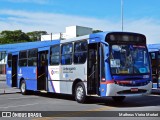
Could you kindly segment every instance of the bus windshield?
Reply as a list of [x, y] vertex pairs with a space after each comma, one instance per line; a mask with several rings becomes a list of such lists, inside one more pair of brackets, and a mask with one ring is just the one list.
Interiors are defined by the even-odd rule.
[[111, 73], [114, 74], [146, 74], [150, 72], [149, 67], [149, 60], [147, 51], [146, 46], [140, 45], [142, 46], [134, 45], [111, 45], [110, 50], [110, 59]]

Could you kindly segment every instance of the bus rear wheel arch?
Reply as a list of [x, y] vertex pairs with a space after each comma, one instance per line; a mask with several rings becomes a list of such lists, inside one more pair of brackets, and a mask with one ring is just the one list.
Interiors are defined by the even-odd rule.
[[78, 103], [85, 103], [86, 99], [86, 94], [85, 87], [83, 83], [84, 82], [78, 82], [75, 87], [75, 93], [74, 91], [75, 95], [74, 93], [75, 99]]

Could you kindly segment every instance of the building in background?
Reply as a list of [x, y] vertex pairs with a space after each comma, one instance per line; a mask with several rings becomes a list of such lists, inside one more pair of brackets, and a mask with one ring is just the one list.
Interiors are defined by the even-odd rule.
[[93, 30], [92, 28], [80, 26], [68, 26], [70, 27], [66, 27], [66, 29], [65, 33], [59, 33], [46, 35], [42, 35], [41, 37], [41, 41], [50, 40], [62, 39], [66, 39], [73, 38], [85, 35], [91, 34]]
[[0, 74], [6, 74], [6, 62], [7, 60], [6, 51], [0, 51]]

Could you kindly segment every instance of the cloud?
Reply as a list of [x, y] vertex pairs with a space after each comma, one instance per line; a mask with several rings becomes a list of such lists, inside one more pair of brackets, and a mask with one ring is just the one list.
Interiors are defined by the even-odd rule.
[[4, 0], [4, 1], [16, 3], [28, 3], [41, 4], [46, 4], [50, 1], [48, 0]]
[[[38, 12], [32, 12], [13, 10], [0, 10], [0, 15], [4, 15], [8, 17], [2, 18], [1, 23], [8, 23], [8, 26], [4, 27], [6, 28], [13, 29], [17, 28], [21, 29], [25, 31], [30, 31], [34, 29], [38, 29], [39, 28], [47, 30], [49, 32], [63, 32], [66, 26], [75, 25], [80, 25], [85, 26], [92, 27], [96, 29], [103, 29], [104, 28], [104, 24], [110, 27], [105, 27], [108, 28], [109, 28], [113, 30], [119, 27], [119, 23], [113, 25], [110, 21], [103, 20], [94, 18], [90, 18], [84, 17], [76, 16], [61, 14], [48, 13]], [[110, 24], [112, 24], [112, 29], [110, 25]], [[5, 28], [0, 28], [2, 30]], [[11, 24], [12, 26], [12, 27], [10, 26]], [[20, 28], [18, 27], [21, 26]]]
[[160, 22], [157, 20], [149, 18], [142, 18], [144, 19], [132, 20], [128, 20], [125, 25], [124, 28], [127, 31], [131, 31], [141, 33], [145, 35], [146, 35], [147, 39], [147, 42], [148, 44], [153, 43], [160, 43]]
[[[10, 30], [21, 29], [25, 32], [39, 30], [44, 30], [48, 32], [48, 33], [52, 33], [65, 32], [65, 27], [69, 26], [76, 25], [91, 27], [95, 29], [97, 29], [105, 31], [121, 31], [121, 22], [109, 21], [111, 20], [94, 18], [80, 16], [76, 16], [63, 14], [59, 14], [42, 12], [32, 12], [17, 10], [0, 10], [0, 26], [0, 31], [5, 30]], [[124, 31], [128, 31], [141, 33], [146, 35], [148, 40], [147, 42], [150, 43], [159, 43], [160, 37], [159, 33], [160, 29], [160, 23], [154, 19], [150, 19], [146, 18], [148, 19], [130, 20], [125, 20], [124, 23]], [[1, 16], [5, 16], [6, 17], [1, 17]]]

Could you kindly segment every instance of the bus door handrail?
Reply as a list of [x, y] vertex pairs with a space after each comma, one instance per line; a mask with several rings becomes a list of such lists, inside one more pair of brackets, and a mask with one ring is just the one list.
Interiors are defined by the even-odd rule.
[[44, 73], [40, 75], [37, 77], [39, 78], [41, 77], [46, 74]]
[[95, 72], [95, 70], [90, 74], [92, 75], [89, 75], [89, 79]]

